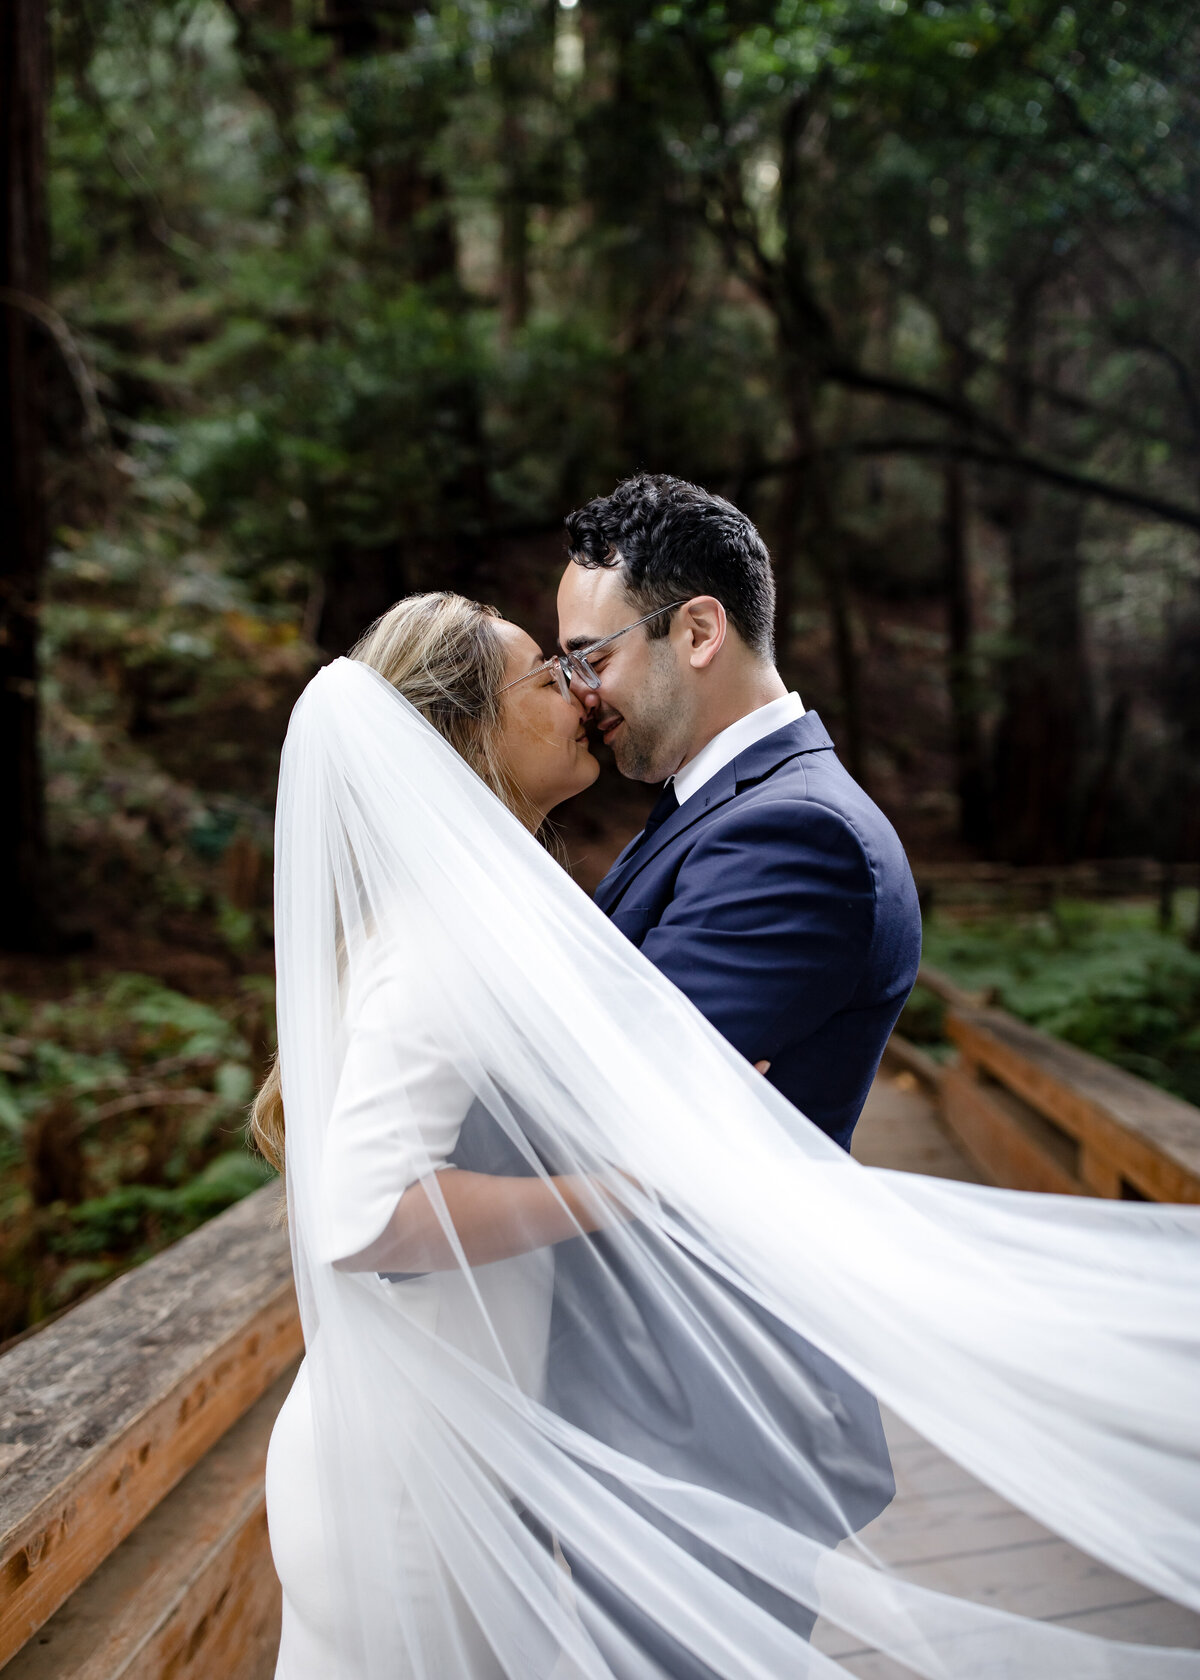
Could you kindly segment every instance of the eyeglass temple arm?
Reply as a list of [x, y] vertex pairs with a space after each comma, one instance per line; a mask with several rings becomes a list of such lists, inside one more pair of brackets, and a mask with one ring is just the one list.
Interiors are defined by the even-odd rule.
[[607, 636], [582, 648], [555, 657], [563, 658], [569, 661], [580, 659], [586, 660], [587, 656], [635, 628], [666, 612], [670, 611], [683, 604], [688, 598], [681, 599], [658, 608]]

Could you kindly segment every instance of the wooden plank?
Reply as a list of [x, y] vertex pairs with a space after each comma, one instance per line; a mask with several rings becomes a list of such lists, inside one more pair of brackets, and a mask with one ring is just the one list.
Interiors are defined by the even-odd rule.
[[984, 1087], [976, 1078], [970, 1063], [946, 1069], [941, 1086], [942, 1111], [945, 1121], [975, 1163], [992, 1183], [1010, 1188], [1072, 1194], [1082, 1193], [1083, 1187], [1064, 1162], [1056, 1158], [1045, 1138], [1037, 1136], [1036, 1115], [1022, 1114], [1019, 1104], [1000, 1087]]
[[[883, 1407], [883, 1420], [897, 1480], [897, 1498], [861, 1535], [884, 1564], [906, 1577], [946, 1586], [945, 1571], [959, 1572], [955, 1590], [990, 1603], [1008, 1603], [1050, 1621], [1116, 1639], [1200, 1649], [1200, 1617], [1126, 1580], [1067, 1545], [941, 1453], [894, 1413]], [[895, 1079], [877, 1081], [875, 1124], [856, 1132], [854, 1153], [869, 1164], [906, 1167], [931, 1148], [929, 1102], [919, 1090], [895, 1091]], [[911, 1680], [912, 1671], [880, 1653], [864, 1649], [857, 1638], [819, 1618], [812, 1644], [861, 1680]], [[968, 1066], [961, 1076], [972, 1079]]]
[[945, 1557], [905, 1567], [904, 1578], [917, 1584], [1038, 1620], [1105, 1606], [1124, 1605], [1146, 1593], [1146, 1589], [1060, 1539], [1054, 1537], [991, 1552]]
[[[918, 885], [924, 899], [944, 903], [1004, 903], [1048, 906], [1057, 897], [1113, 897], [1146, 896], [1159, 891], [1163, 880], [1163, 866], [1152, 859], [1127, 859], [1044, 868], [995, 864], [923, 864], [918, 872]], [[1200, 865], [1189, 863], [1170, 866], [1175, 887], [1195, 886], [1200, 878]]]
[[1178, 1604], [1156, 1597], [1146, 1597], [1118, 1606], [1107, 1606], [1053, 1618], [1057, 1623], [1105, 1638], [1118, 1639], [1132, 1643], [1173, 1646], [1188, 1650], [1200, 1650], [1200, 1615]]
[[[926, 1588], [1033, 1619], [1084, 1627], [1098, 1611], [1110, 1612], [1108, 1622], [1100, 1622], [1110, 1637], [1136, 1639], [1145, 1637], [1142, 1629], [1155, 1628], [1160, 1643], [1172, 1643], [1181, 1633], [1192, 1638], [1200, 1619], [1168, 1601], [1145, 1595], [1145, 1589], [1058, 1539], [1051, 1538], [1042, 1542], [904, 1567], [903, 1579]], [[826, 1622], [822, 1629], [820, 1649], [837, 1659], [867, 1650], [859, 1638]]]
[[1088, 1053], [1053, 1038], [999, 1010], [949, 1011], [945, 1030], [967, 1056], [1109, 1163], [1136, 1189], [1150, 1199], [1173, 1202], [1200, 1202], [1200, 1110]]
[[[860, 1680], [914, 1680], [915, 1671], [875, 1651], [870, 1651], [837, 1658], [844, 1671]], [[818, 1622], [813, 1642], [817, 1649], [825, 1650], [823, 1640], [825, 1624]]]
[[6, 1666], [3, 1680], [209, 1680], [271, 1680], [279, 1640], [280, 1590], [271, 1561], [265, 1518], [264, 1469], [270, 1431], [295, 1374], [291, 1367], [223, 1437]]
[[852, 1152], [856, 1159], [871, 1165], [967, 1181], [979, 1178], [957, 1141], [952, 1137], [941, 1118], [930, 1095], [918, 1085], [912, 1074], [902, 1072], [898, 1077], [884, 1075], [875, 1080], [853, 1137]]
[[1079, 1152], [1079, 1177], [1086, 1189], [1094, 1195], [1111, 1199], [1121, 1199], [1123, 1185], [1122, 1176], [1116, 1165], [1092, 1144], [1082, 1142]]
[[884, 1050], [881, 1066], [886, 1074], [894, 1076], [897, 1072], [911, 1074], [923, 1085], [936, 1094], [940, 1086], [944, 1066], [916, 1044], [893, 1031]]
[[955, 1009], [971, 1011], [985, 1006], [991, 994], [969, 991], [961, 987], [948, 976], [927, 964], [921, 963], [916, 984], [924, 988]]
[[892, 1458], [897, 1500], [911, 1498], [927, 1501], [953, 1496], [958, 1498], [982, 1485], [971, 1473], [930, 1444], [925, 1444], [920, 1449]]
[[1037, 1521], [996, 1497], [976, 1500], [969, 1495], [956, 1497], [947, 1507], [946, 1502], [897, 1502], [863, 1531], [859, 1539], [883, 1563], [906, 1574], [910, 1565], [935, 1563], [945, 1558], [995, 1552], [1020, 1545], [1039, 1543], [1051, 1536]]
[[0, 1358], [0, 1443], [24, 1449], [5, 1475], [0, 1513], [0, 1665], [7, 1661], [302, 1351], [286, 1235], [272, 1223], [277, 1191], [268, 1186], [86, 1301]]
[[880, 1413], [889, 1450], [893, 1453], [909, 1445], [928, 1445], [926, 1438], [917, 1431], [889, 1407], [880, 1402]]

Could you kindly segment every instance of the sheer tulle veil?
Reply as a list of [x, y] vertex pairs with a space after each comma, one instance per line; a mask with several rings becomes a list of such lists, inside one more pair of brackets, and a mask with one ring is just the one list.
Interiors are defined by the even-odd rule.
[[[310, 1371], [326, 1577], [339, 1618], [344, 1680], [662, 1680], [692, 1673], [744, 1680], [847, 1673], [806, 1638], [816, 1613], [929, 1680], [1011, 1676], [1200, 1677], [1200, 1653], [1101, 1640], [933, 1592], [882, 1567], [856, 1537], [891, 1492], [873, 1395], [963, 1467], [1071, 1542], [1156, 1592], [1200, 1609], [1200, 1209], [1012, 1193], [866, 1168], [852, 1161], [761, 1079], [622, 936], [415, 710], [366, 666], [340, 659], [315, 677], [295, 709], [283, 757], [277, 827], [278, 1000], [291, 1243]], [[390, 1278], [337, 1265], [355, 1232], [378, 1233], [404, 1187], [419, 1179], [437, 1205], [441, 1168], [473, 1165], [508, 1175], [587, 1174], [605, 1228], [509, 1263]], [[468, 1094], [460, 1157], [440, 1158], [423, 1125], [417, 1063], [447, 1069]], [[365, 1033], [393, 1073], [384, 1096], [346, 1092], [347, 1069]]]

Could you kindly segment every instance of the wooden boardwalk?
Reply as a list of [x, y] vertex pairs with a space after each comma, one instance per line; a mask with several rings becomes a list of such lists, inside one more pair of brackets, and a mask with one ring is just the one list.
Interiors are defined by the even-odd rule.
[[[270, 1680], [277, 1643], [279, 1592], [267, 1546], [262, 1482], [266, 1442], [300, 1345], [286, 1237], [273, 1221], [276, 1192], [268, 1187], [238, 1204], [8, 1352], [0, 1392], [0, 1450], [8, 1507], [0, 1554], [0, 1668], [18, 1680]], [[1114, 1639], [1200, 1650], [1200, 1618], [1151, 1594], [1048, 1533], [892, 1418], [886, 1420], [899, 1492], [864, 1536], [878, 1557], [922, 1585]], [[960, 1179], [977, 1177], [911, 1074], [879, 1077], [856, 1135], [856, 1154], [873, 1164]], [[911, 1680], [908, 1671], [827, 1623], [818, 1623], [813, 1643], [861, 1680]], [[1185, 1179], [1200, 1124], [1189, 1115], [1185, 1149], [1161, 1149], [1150, 1163], [1129, 1150], [1108, 1164], [1135, 1188], [1168, 1170], [1200, 1202], [1200, 1178]], [[1012, 1138], [1038, 1141], [1025, 1119]], [[1057, 1674], [1030, 1674], [1027, 1680], [1072, 1680]]]
[[[895, 1501], [861, 1536], [876, 1554], [915, 1582], [1002, 1609], [1118, 1640], [1200, 1649], [1200, 1616], [1157, 1596], [1067, 1544], [994, 1493], [908, 1429], [897, 1417], [884, 1416], [898, 1486]], [[946, 1131], [912, 1077], [880, 1075], [856, 1133], [854, 1155], [869, 1164], [975, 1181], [980, 1177]], [[862, 1680], [911, 1680], [910, 1671], [825, 1622], [818, 1622], [813, 1643]]]

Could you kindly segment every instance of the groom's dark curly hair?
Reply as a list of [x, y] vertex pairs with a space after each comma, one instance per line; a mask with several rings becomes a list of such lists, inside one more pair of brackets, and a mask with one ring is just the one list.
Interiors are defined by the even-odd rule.
[[[643, 474], [622, 481], [610, 496], [596, 498], [566, 517], [569, 559], [586, 568], [619, 568], [627, 594], [642, 613], [697, 595], [711, 595], [721, 602], [739, 637], [764, 658], [772, 659], [775, 588], [768, 550], [751, 520], [727, 500], [673, 476]], [[666, 635], [671, 615], [665, 614], [645, 626], [650, 637]]]

